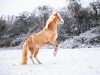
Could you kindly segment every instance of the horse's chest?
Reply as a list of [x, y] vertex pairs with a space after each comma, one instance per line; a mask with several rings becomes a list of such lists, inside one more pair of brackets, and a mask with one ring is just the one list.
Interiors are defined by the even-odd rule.
[[56, 32], [55, 37], [56, 40], [58, 36], [58, 35]]
[[56, 31], [53, 35], [53, 39], [56, 40], [58, 36], [57, 32]]

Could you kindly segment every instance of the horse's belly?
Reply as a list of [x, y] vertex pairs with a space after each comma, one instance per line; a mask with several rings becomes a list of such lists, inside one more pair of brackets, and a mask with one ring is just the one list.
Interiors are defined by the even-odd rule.
[[37, 43], [36, 48], [39, 48], [50, 43], [46, 42], [44, 43]]

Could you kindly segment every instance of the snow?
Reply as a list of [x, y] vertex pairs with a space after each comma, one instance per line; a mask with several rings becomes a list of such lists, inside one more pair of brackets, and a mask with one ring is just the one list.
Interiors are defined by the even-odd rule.
[[0, 49], [0, 75], [100, 75], [100, 48], [89, 48], [73, 49], [59, 49], [59, 51], [56, 57], [53, 56], [53, 49], [40, 49], [39, 55], [38, 57], [42, 63], [43, 64], [32, 64], [32, 63], [29, 58], [28, 60], [29, 60], [27, 65], [22, 65], [20, 64], [21, 58], [22, 50], [18, 49], [13, 49], [11, 50], [7, 49], [3, 50], [3, 49], [4, 48]]

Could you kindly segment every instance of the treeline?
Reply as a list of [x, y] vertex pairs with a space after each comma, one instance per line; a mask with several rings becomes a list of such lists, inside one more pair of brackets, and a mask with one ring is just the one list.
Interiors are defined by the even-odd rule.
[[[41, 6], [36, 8], [34, 11], [30, 13], [31, 12], [24, 12], [22, 13], [18, 16], [8, 16], [5, 20], [4, 16], [1, 16], [0, 19], [0, 47], [3, 47], [16, 46], [20, 45], [23, 41], [24, 40], [22, 36], [23, 35], [33, 34], [42, 30], [46, 23], [46, 21], [53, 11], [53, 8], [52, 8], [48, 6]], [[99, 1], [91, 3], [90, 4], [88, 7], [84, 8], [82, 6], [80, 2], [78, 1], [80, 0], [70, 0], [68, 6], [63, 8], [62, 9], [58, 11], [61, 15], [64, 20], [64, 25], [59, 26], [58, 30], [59, 34], [58, 41], [60, 42], [66, 40], [67, 37], [71, 35], [72, 37], [72, 35], [76, 36], [74, 35], [79, 35], [84, 32], [90, 29], [91, 28], [95, 27], [100, 26], [100, 3]]]

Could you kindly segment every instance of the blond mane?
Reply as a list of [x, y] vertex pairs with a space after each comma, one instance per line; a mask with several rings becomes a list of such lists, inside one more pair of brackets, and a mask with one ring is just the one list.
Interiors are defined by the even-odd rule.
[[55, 18], [54, 14], [57, 12], [53, 12], [51, 16], [49, 18], [46, 23], [46, 26], [45, 25], [44, 29], [47, 28], [48, 28], [49, 25]]

